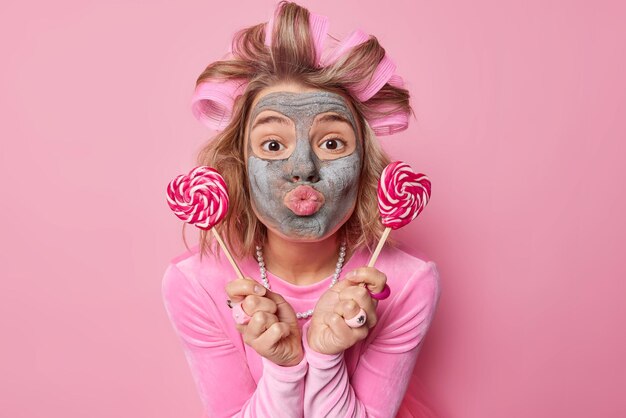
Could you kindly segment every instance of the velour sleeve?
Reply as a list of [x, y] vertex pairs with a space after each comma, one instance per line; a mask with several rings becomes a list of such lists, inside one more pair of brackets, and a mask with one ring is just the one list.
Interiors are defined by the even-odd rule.
[[439, 276], [434, 262], [427, 262], [407, 281], [405, 286], [391, 303], [388, 317], [376, 325], [382, 328], [377, 336], [362, 354], [353, 376], [349, 379], [343, 352], [335, 355], [321, 354], [310, 349], [306, 337], [310, 323], [305, 324], [303, 331], [303, 343], [309, 368], [305, 381], [304, 410], [304, 417], [394, 417], [399, 409], [408, 386], [423, 339], [427, 332], [437, 306], [440, 294]]
[[210, 314], [212, 301], [206, 293], [197, 288], [198, 284], [188, 279], [174, 264], [169, 264], [162, 281], [162, 296], [168, 316], [181, 342], [189, 366], [204, 407], [204, 417], [301, 417], [303, 412], [304, 377], [308, 368], [305, 357], [298, 365], [287, 367], [280, 366], [263, 357], [263, 374], [257, 386], [248, 368], [245, 356], [234, 345]]

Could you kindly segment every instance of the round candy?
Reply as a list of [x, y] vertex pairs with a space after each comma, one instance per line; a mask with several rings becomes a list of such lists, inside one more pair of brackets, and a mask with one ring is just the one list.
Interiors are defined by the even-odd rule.
[[378, 186], [378, 205], [382, 220], [384, 226], [395, 230], [407, 224], [417, 217], [428, 202], [431, 192], [431, 183], [427, 176], [421, 173], [415, 173], [408, 164], [400, 161], [396, 161], [388, 165], [383, 171]]
[[229, 201], [227, 188], [224, 179], [215, 169], [205, 166], [197, 166], [187, 175], [180, 175], [170, 182], [167, 188], [167, 202], [174, 213], [181, 219], [202, 229], [210, 229], [222, 220], [226, 215]]

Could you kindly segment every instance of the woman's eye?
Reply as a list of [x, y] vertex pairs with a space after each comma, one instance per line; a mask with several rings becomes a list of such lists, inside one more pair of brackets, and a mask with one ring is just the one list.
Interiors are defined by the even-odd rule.
[[269, 140], [271, 141], [267, 141], [262, 144], [262, 149], [266, 151], [272, 152], [276, 152], [281, 151], [285, 148], [281, 143], [275, 140]]
[[339, 150], [345, 147], [345, 146], [344, 142], [336, 138], [331, 138], [333, 139], [328, 139], [322, 142], [321, 146], [319, 146], [323, 149], [331, 150], [332, 151]]

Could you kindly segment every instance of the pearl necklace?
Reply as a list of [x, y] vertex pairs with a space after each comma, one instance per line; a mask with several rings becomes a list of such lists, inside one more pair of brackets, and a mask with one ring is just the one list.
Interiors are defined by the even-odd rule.
[[[263, 286], [271, 291], [269, 282], [267, 278], [267, 272], [265, 267], [265, 263], [263, 257], [262, 249], [260, 246], [256, 246], [256, 254]], [[332, 281], [329, 288], [335, 285], [338, 280], [340, 274], [342, 269], [345, 258], [346, 252], [346, 246], [345, 242], [340, 245], [339, 255]], [[295, 316], [299, 319], [306, 319], [312, 316], [313, 312], [313, 309], [309, 309], [308, 311], [304, 312], [297, 312]]]

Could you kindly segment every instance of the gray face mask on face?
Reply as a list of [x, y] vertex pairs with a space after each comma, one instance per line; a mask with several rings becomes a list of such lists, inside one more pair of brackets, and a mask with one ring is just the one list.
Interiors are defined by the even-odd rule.
[[248, 132], [259, 113], [265, 110], [272, 110], [289, 118], [295, 125], [296, 145], [289, 157], [282, 159], [265, 159], [256, 155], [252, 149], [250, 135], [248, 139], [248, 168], [251, 199], [260, 221], [269, 228], [287, 237], [296, 239], [319, 240], [327, 237], [341, 226], [350, 216], [356, 203], [363, 152], [361, 140], [357, 135], [355, 148], [350, 154], [334, 159], [319, 159], [309, 136], [312, 125], [317, 115], [330, 112], [341, 116], [349, 121], [356, 137], [358, 131], [354, 118], [345, 100], [338, 94], [322, 91], [304, 93], [282, 92], [271, 93], [261, 98], [252, 111]]

